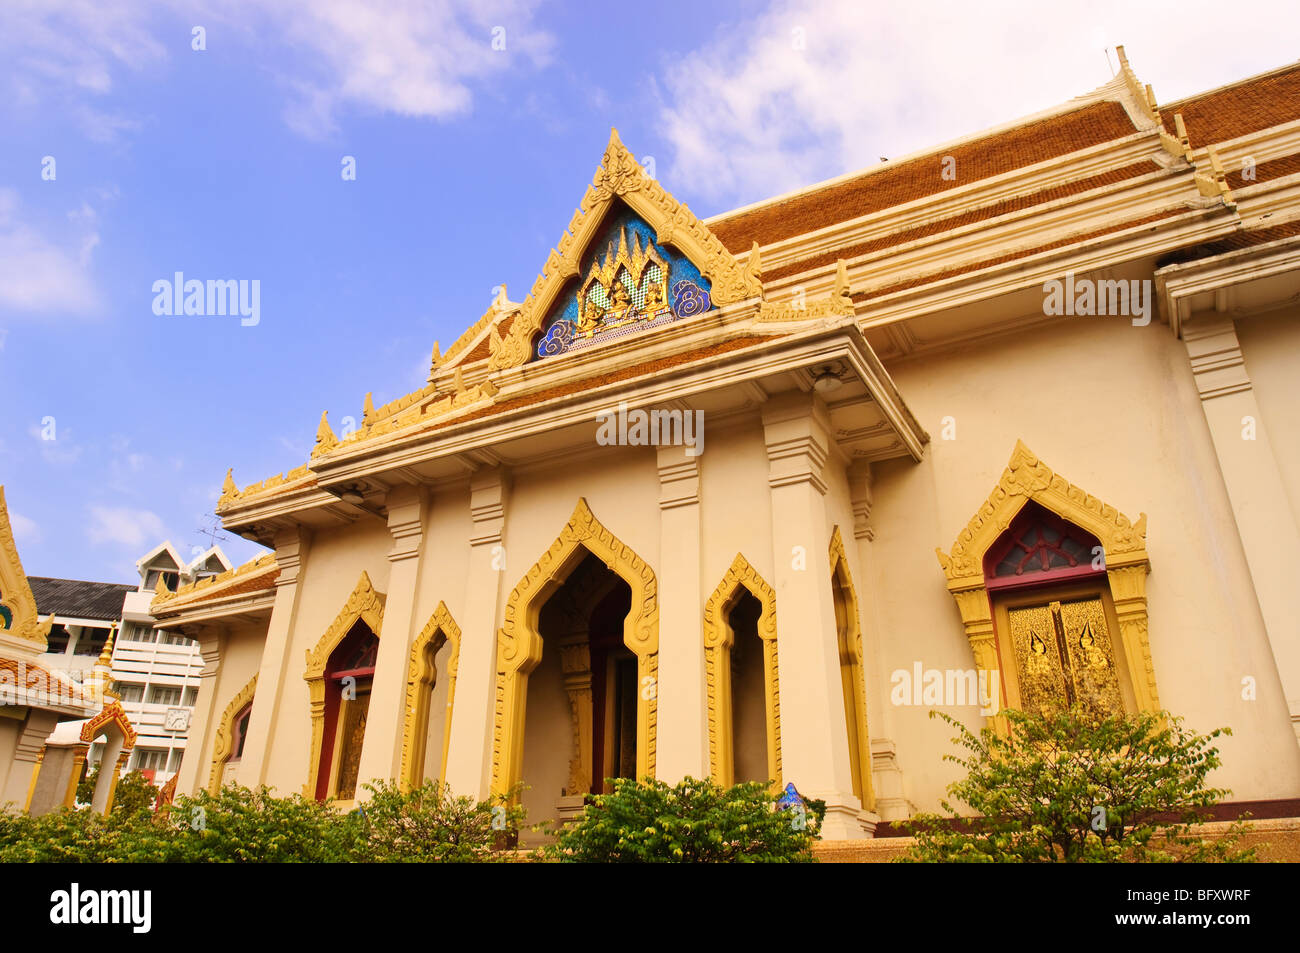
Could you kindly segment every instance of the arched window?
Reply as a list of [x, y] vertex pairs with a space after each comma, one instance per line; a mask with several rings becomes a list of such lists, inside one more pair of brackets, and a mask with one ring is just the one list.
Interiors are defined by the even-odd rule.
[[1100, 542], [1091, 533], [1066, 521], [1030, 500], [984, 556], [984, 574], [991, 604], [1006, 702], [1011, 707], [1034, 712], [1052, 711], [1064, 705], [1078, 706], [1097, 716], [1122, 713], [1135, 707], [1122, 649], [1114, 638], [1119, 631]]
[[346, 801], [355, 797], [379, 639], [364, 621], [358, 620], [331, 654], [325, 670], [325, 714], [317, 798], [333, 797]]

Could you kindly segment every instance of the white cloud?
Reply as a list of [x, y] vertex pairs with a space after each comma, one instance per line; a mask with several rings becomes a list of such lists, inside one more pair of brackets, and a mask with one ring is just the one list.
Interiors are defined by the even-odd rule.
[[10, 524], [15, 540], [19, 543], [37, 543], [43, 538], [40, 529], [36, 522], [12, 511], [9, 515]]
[[[0, 85], [8, 80], [11, 101], [30, 108], [58, 98], [91, 138], [106, 142], [141, 125], [141, 119], [110, 108], [116, 74], [126, 69], [151, 70], [178, 56], [211, 56], [223, 44], [240, 43], [258, 46], [267, 69], [280, 80], [287, 102], [284, 119], [297, 132], [316, 138], [336, 131], [339, 111], [352, 107], [423, 118], [440, 118], [468, 113], [474, 100], [473, 84], [503, 70], [543, 64], [553, 45], [552, 37], [532, 24], [535, 0], [279, 0], [270, 4], [256, 0], [151, 0], [54, 0], [30, 2], [8, 0], [0, 8], [0, 64], [11, 63], [9, 71], [0, 66]], [[189, 28], [178, 29], [176, 21], [205, 26], [207, 50], [192, 51]], [[504, 50], [493, 49], [494, 29], [504, 29]]]
[[1248, 18], [1225, 17], [1219, 4], [1195, 0], [1175, 4], [1135, 5], [1123, 0], [1059, 4], [1006, 0], [975, 4], [865, 4], [857, 0], [780, 0], [742, 25], [727, 25], [705, 46], [666, 66], [660, 127], [675, 153], [668, 187], [730, 202], [752, 201], [931, 146], [1059, 104], [1108, 82], [1113, 77], [1105, 49], [1122, 43], [1138, 76], [1166, 101], [1293, 62], [1297, 17], [1294, 0], [1256, 0]]
[[59, 426], [57, 418], [49, 416], [42, 418], [40, 424], [29, 425], [28, 432], [38, 443], [42, 457], [47, 463], [58, 465], [76, 463], [82, 453], [82, 447], [72, 439], [72, 429]]
[[52, 239], [21, 217], [17, 191], [0, 188], [0, 309], [20, 314], [67, 313], [90, 313], [98, 308], [99, 296], [89, 271], [91, 253], [100, 240], [93, 212], [87, 206], [69, 215], [74, 236], [63, 242]]
[[90, 521], [87, 527], [87, 536], [92, 544], [113, 543], [137, 548], [147, 544], [151, 545], [166, 537], [166, 528], [161, 518], [152, 511], [127, 507], [90, 506]]

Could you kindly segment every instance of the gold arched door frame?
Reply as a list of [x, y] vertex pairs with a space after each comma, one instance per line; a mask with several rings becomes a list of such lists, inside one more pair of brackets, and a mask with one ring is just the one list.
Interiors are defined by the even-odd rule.
[[399, 777], [402, 789], [410, 790], [423, 784], [424, 761], [430, 712], [431, 690], [436, 682], [437, 674], [434, 658], [445, 643], [450, 643], [446, 674], [448, 685], [443, 737], [438, 777], [439, 782], [445, 780], [461, 640], [461, 631], [444, 603], [440, 603], [413, 643], [408, 664], [405, 717]]
[[[1135, 524], [1117, 510], [1064, 479], [1040, 460], [1019, 440], [997, 486], [958, 537], [948, 554], [935, 549], [955, 600], [979, 671], [999, 671], [997, 644], [983, 566], [984, 556], [1029, 500], [1093, 534], [1101, 543], [1110, 592], [1118, 621], [1120, 640], [1138, 709], [1157, 712], [1160, 708], [1149, 642], [1145, 584], [1150, 562], [1145, 548], [1146, 516], [1143, 512]], [[991, 723], [1005, 730], [1005, 719], [995, 717]]]
[[868, 724], [863, 641], [857, 596], [839, 526], [835, 525], [829, 546], [831, 587], [837, 582], [843, 597], [843, 605], [836, 608], [844, 614], [843, 624], [837, 618], [837, 639], [849, 737], [854, 789], [865, 810], [874, 811], [874, 790], [871, 761], [870, 737]]
[[713, 780], [727, 787], [734, 783], [733, 714], [730, 662], [734, 633], [726, 617], [740, 592], [746, 591], [759, 601], [762, 608], [756, 629], [763, 646], [768, 774], [778, 789], [782, 782], [779, 679], [775, 603], [775, 592], [739, 552], [706, 604], [704, 612], [704, 637], [710, 768]]
[[381, 635], [384, 604], [384, 597], [374, 589], [368, 574], [363, 569], [356, 587], [340, 612], [313, 648], [306, 653], [306, 668], [304, 679], [308, 682], [312, 731], [307, 782], [303, 790], [304, 797], [315, 798], [319, 777], [319, 764], [324, 732], [325, 686], [324, 676], [330, 655], [358, 621], [364, 621], [377, 640]]
[[658, 679], [658, 631], [659, 613], [656, 576], [647, 564], [597, 520], [584, 498], [580, 498], [572, 515], [556, 539], [510, 593], [497, 643], [496, 699], [493, 737], [492, 792], [499, 794], [510, 791], [521, 779], [524, 729], [528, 676], [542, 658], [542, 641], [538, 629], [540, 611], [548, 599], [589, 553], [600, 559], [631, 587], [631, 606], [624, 625], [624, 643], [638, 658], [637, 747], [637, 778], [653, 777], [655, 771]]
[[218, 724], [214, 742], [208, 789], [211, 794], [215, 795], [220, 791], [222, 770], [233, 752], [234, 719], [241, 710], [254, 699], [258, 675], [254, 674], [250, 680], [232, 699], [224, 711]]

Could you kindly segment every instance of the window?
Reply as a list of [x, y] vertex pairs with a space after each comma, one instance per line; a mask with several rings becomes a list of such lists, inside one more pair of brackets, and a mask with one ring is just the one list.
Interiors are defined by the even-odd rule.
[[62, 654], [66, 652], [69, 640], [69, 635], [63, 624], [56, 624], [52, 626], [47, 638], [48, 645], [47, 650], [48, 653]]
[[154, 643], [156, 635], [150, 623], [132, 623], [125, 637], [127, 641], [142, 643]]
[[245, 744], [251, 715], [252, 703], [250, 702], [233, 719], [233, 732], [231, 753], [226, 763], [237, 762], [241, 759]]
[[167, 749], [143, 748], [137, 748], [134, 755], [135, 759], [134, 769], [143, 771], [148, 770], [158, 771], [164, 770], [167, 762], [168, 754]]
[[148, 699], [149, 703], [163, 705], [175, 706], [180, 704], [182, 689], [178, 686], [154, 686], [150, 689]]
[[1047, 712], [1064, 705], [1082, 707], [1098, 716], [1121, 713], [1134, 706], [1127, 690], [1126, 662], [1112, 637], [1118, 629], [1104, 566], [1094, 563], [1094, 555], [1103, 551], [1097, 538], [1030, 500], [985, 555], [984, 568], [993, 607], [1001, 665], [1009, 706], [1032, 712]]
[[168, 645], [188, 645], [192, 640], [178, 633], [168, 632], [162, 633], [162, 643]]
[[143, 698], [144, 686], [140, 684], [116, 682], [114, 686], [114, 690], [120, 697], [121, 701], [126, 702], [141, 702]]
[[197, 703], [198, 688], [194, 686], [185, 687], [183, 699], [181, 704], [186, 707], [192, 707]]
[[100, 628], [82, 627], [73, 653], [77, 656], [97, 656], [102, 652], [108, 633], [108, 629]]

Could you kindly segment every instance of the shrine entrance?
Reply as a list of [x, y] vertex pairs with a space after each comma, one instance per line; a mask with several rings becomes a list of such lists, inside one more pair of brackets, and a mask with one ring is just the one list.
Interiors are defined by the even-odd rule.
[[637, 750], [638, 657], [624, 644], [624, 624], [631, 606], [631, 587], [599, 558], [586, 552], [565, 582], [541, 606], [537, 626], [543, 645], [542, 659], [528, 679], [523, 760], [524, 802], [531, 816], [571, 817], [580, 812], [585, 795], [610, 791], [609, 779], [636, 776]]

